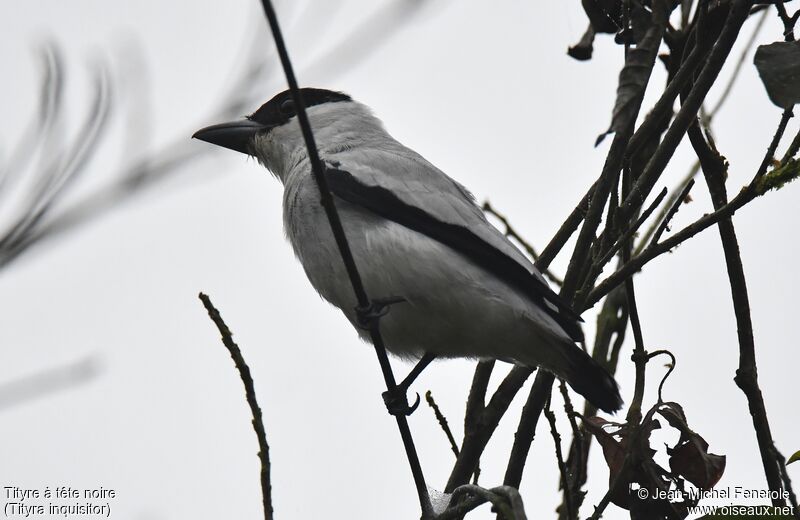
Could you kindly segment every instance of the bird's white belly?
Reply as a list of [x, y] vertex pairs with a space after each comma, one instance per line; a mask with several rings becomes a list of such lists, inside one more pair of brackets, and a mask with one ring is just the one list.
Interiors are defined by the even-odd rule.
[[[444, 357], [483, 357], [512, 358], [522, 362], [539, 364], [546, 360], [537, 359], [535, 344], [563, 342], [564, 334], [554, 322], [524, 296], [448, 247], [422, 234], [338, 199], [336, 203], [352, 251], [367, 293], [371, 299], [402, 297], [407, 301], [392, 306], [388, 314], [381, 319], [381, 331], [388, 349], [395, 354], [404, 357], [418, 357], [426, 351]], [[342, 310], [351, 323], [356, 324], [356, 299], [313, 181], [310, 176], [287, 188], [284, 201], [286, 233], [312, 284], [322, 297]], [[366, 332], [359, 329], [363, 338]]]

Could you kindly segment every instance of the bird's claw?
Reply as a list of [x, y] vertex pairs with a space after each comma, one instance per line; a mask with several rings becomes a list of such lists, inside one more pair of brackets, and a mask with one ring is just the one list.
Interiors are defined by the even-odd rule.
[[405, 298], [397, 296], [392, 297], [372, 299], [367, 306], [358, 306], [355, 308], [357, 321], [359, 326], [365, 329], [369, 329], [374, 322], [387, 314], [391, 305], [398, 303], [407, 302]]
[[406, 389], [400, 386], [396, 386], [393, 390], [383, 392], [382, 397], [389, 413], [395, 416], [409, 416], [416, 410], [420, 403], [420, 396], [417, 392], [416, 395], [415, 402], [411, 405], [408, 404], [406, 393]]

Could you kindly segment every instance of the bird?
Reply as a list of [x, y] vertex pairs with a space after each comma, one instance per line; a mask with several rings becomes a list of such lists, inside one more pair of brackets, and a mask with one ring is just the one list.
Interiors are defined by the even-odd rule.
[[[299, 89], [331, 193], [365, 290], [376, 301], [392, 302], [388, 311], [380, 318], [379, 329], [387, 351], [400, 358], [419, 361], [419, 371], [434, 358], [495, 359], [550, 372], [599, 408], [612, 414], [623, 405], [616, 380], [576, 343], [584, 341], [579, 317], [550, 287], [538, 268], [497, 228], [491, 224], [469, 190], [414, 151], [394, 139], [369, 107], [341, 92], [305, 86]], [[291, 91], [280, 92], [244, 119], [204, 127], [192, 137], [253, 157], [283, 184], [283, 223], [286, 236], [309, 281], [322, 298], [341, 310], [363, 339], [370, 341], [353, 289], [323, 206]]]

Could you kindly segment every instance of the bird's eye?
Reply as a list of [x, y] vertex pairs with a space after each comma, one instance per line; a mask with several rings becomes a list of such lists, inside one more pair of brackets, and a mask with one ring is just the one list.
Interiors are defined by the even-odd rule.
[[294, 103], [292, 99], [287, 99], [282, 102], [279, 109], [282, 114], [286, 116], [291, 116], [295, 115], [295, 107]]

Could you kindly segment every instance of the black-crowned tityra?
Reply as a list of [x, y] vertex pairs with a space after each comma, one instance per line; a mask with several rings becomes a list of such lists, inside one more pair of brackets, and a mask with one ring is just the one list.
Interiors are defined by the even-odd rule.
[[[305, 87], [301, 92], [341, 220], [367, 293], [374, 298], [402, 298], [380, 321], [380, 330], [389, 351], [403, 358], [459, 357], [500, 359], [551, 371], [598, 407], [608, 412], [618, 410], [622, 403], [615, 380], [574, 342], [582, 340], [579, 318], [568, 308], [527, 258], [487, 220], [468, 190], [420, 156], [391, 137], [368, 107], [342, 93]], [[283, 213], [286, 234], [312, 285], [327, 301], [338, 307], [366, 340], [370, 336], [358, 323], [357, 302], [323, 207], [289, 90], [274, 97], [246, 119], [204, 128], [193, 136], [199, 139], [253, 156], [284, 184]]]

